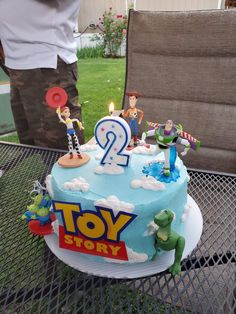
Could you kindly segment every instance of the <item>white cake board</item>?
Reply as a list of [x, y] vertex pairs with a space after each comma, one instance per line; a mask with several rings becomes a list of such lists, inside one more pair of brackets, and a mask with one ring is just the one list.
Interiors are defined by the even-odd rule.
[[[128, 265], [117, 263], [107, 263], [95, 262], [88, 259], [83, 254], [67, 250], [59, 247], [58, 242], [58, 236], [55, 234], [44, 237], [47, 244], [51, 251], [62, 261], [68, 265], [78, 270], [92, 275], [120, 279], [128, 279], [144, 277], [152, 275], [166, 270], [174, 263], [174, 250], [165, 252], [161, 256], [157, 256], [156, 260], [148, 262]], [[186, 258], [197, 245], [202, 233], [203, 225], [203, 221], [200, 209], [192, 197], [188, 195], [187, 204], [191, 208], [188, 213], [186, 218], [184, 235], [185, 239], [185, 247], [182, 259]]]

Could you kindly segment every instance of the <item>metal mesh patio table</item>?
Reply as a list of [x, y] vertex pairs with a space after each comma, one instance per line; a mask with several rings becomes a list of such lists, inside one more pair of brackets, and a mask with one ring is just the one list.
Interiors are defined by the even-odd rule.
[[188, 258], [182, 262], [182, 271], [180, 276], [172, 277], [168, 271], [144, 278], [129, 280], [110, 279], [87, 275], [71, 268], [56, 258], [47, 247], [43, 238], [31, 235], [20, 218], [29, 201], [29, 194], [36, 179], [43, 185], [46, 175], [50, 173], [53, 165], [64, 152], [53, 150], [0, 142], [0, 313], [129, 313], [232, 313], [236, 312], [235, 251], [236, 205], [236, 175], [215, 173], [189, 169], [191, 179], [189, 185], [189, 193], [198, 204], [202, 212], [204, 223], [202, 236], [198, 245]]

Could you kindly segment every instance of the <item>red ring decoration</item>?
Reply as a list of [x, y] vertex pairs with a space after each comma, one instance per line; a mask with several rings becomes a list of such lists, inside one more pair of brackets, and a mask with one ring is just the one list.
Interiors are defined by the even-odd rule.
[[59, 87], [53, 87], [49, 89], [48, 90], [45, 97], [47, 105], [52, 108], [56, 108], [65, 106], [66, 102], [67, 104], [68, 96], [66, 92], [63, 88]]

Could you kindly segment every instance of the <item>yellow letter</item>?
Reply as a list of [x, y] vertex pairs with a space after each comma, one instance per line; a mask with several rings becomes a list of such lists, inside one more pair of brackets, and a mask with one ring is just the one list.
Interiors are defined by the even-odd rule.
[[97, 246], [97, 252], [102, 252], [108, 254], [107, 245], [102, 243], [99, 243], [98, 241]]
[[110, 248], [112, 252], [112, 255], [117, 256], [118, 251], [122, 248], [118, 246], [108, 245]]
[[80, 208], [78, 204], [67, 203], [53, 202], [54, 211], [57, 212], [61, 212], [65, 229], [66, 229], [66, 232], [70, 232], [75, 233], [75, 226], [73, 218], [73, 212], [77, 212], [78, 213], [80, 212]]
[[75, 241], [77, 247], [81, 247], [82, 242], [83, 244], [83, 239], [76, 237], [74, 237], [74, 241]]
[[88, 240], [85, 240], [84, 243], [85, 248], [88, 250], [93, 250], [95, 246], [93, 242]]
[[65, 243], [70, 245], [73, 244], [72, 236], [68, 235], [64, 235], [64, 241]]
[[95, 214], [97, 213], [86, 213], [86, 211], [83, 215], [78, 217], [77, 220], [77, 226], [80, 232], [85, 236], [92, 239], [97, 239], [101, 237], [102, 237], [105, 232], [105, 227], [104, 223], [101, 218], [100, 218]]
[[136, 217], [136, 215], [128, 213], [121, 213], [116, 216], [113, 222], [111, 213], [109, 209], [100, 209], [99, 207], [99, 210], [102, 216], [105, 220], [107, 224], [108, 229], [107, 234], [107, 239], [109, 240], [118, 241], [119, 239], [119, 235], [122, 230]]

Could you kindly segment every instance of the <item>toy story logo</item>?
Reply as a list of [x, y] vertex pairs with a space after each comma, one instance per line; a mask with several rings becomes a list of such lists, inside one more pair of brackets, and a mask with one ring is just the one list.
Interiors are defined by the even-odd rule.
[[120, 241], [120, 235], [135, 218], [138, 215], [121, 211], [115, 216], [112, 209], [96, 206], [95, 205], [96, 211], [87, 210], [83, 210], [80, 203], [70, 203], [53, 201], [54, 213], [61, 213], [63, 224], [64, 225], [59, 227], [59, 246], [66, 249], [83, 253], [121, 260], [128, 260], [125, 242]]

